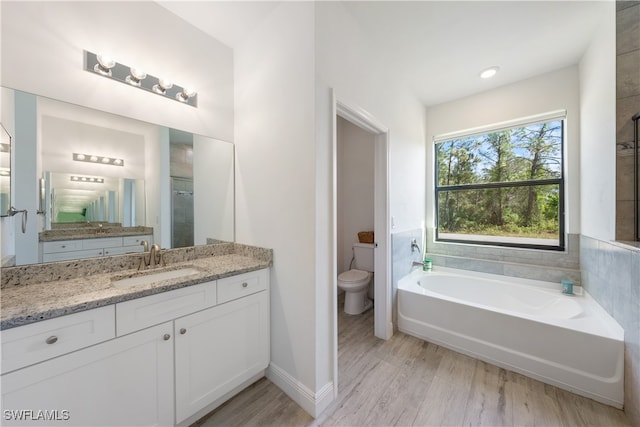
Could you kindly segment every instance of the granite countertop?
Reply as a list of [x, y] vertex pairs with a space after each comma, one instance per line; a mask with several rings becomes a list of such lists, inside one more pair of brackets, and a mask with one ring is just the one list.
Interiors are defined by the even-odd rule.
[[181, 278], [160, 281], [145, 285], [139, 285], [124, 289], [115, 288], [111, 283], [112, 278], [118, 279], [141, 274], [137, 269], [129, 269], [116, 272], [91, 274], [81, 277], [35, 283], [13, 285], [3, 287], [0, 299], [1, 304], [0, 331], [11, 328], [61, 316], [185, 287], [239, 274], [270, 267], [272, 262], [269, 251], [269, 257], [253, 256], [250, 250], [239, 250], [235, 252], [171, 263], [165, 267], [159, 267], [154, 270], [146, 270], [147, 274], [184, 267], [193, 267], [201, 273]]

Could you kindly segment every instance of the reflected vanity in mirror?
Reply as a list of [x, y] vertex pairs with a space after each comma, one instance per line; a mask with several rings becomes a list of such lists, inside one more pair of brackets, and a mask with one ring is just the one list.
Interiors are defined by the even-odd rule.
[[[2, 87], [3, 104], [14, 107], [15, 126], [31, 127], [30, 132], [17, 132], [16, 135], [35, 134], [35, 140], [21, 142], [34, 146], [29, 156], [16, 151], [15, 161], [22, 169], [35, 171], [32, 182], [15, 183], [15, 191], [22, 204], [33, 203], [26, 208], [39, 215], [30, 225], [38, 230], [24, 236], [2, 235], [3, 261], [13, 247], [16, 265], [138, 252], [142, 250], [141, 240], [167, 248], [206, 244], [208, 238], [217, 241], [234, 241], [234, 147], [231, 143], [132, 119]], [[177, 187], [177, 183], [186, 183], [188, 187]], [[2, 191], [4, 195], [5, 184], [2, 180]], [[36, 108], [22, 108], [26, 104]]]

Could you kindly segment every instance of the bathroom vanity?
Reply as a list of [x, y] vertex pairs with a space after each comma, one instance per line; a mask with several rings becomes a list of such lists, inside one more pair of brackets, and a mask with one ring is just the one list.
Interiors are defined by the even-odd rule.
[[[189, 425], [236, 393], [264, 375], [269, 362], [269, 275], [270, 257], [250, 257], [244, 252], [195, 259], [171, 265], [171, 269], [187, 267], [197, 273], [184, 277], [140, 284], [125, 288], [115, 288], [113, 278], [122, 278], [123, 274], [100, 274], [46, 285], [74, 287], [74, 291], [47, 306], [36, 302], [32, 308], [15, 307], [19, 298], [15, 285], [2, 291], [2, 407], [3, 425], [21, 424], [16, 418], [25, 417], [33, 424], [48, 425]], [[38, 293], [43, 284], [24, 285], [25, 290]], [[77, 307], [96, 307], [83, 310]]]

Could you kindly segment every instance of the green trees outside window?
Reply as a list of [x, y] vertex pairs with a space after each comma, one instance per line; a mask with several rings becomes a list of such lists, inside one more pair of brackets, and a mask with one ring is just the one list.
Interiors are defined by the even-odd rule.
[[436, 161], [435, 193], [436, 199], [436, 239], [442, 241], [470, 242], [482, 244], [564, 250], [564, 214], [563, 147], [564, 121], [559, 119], [440, 141], [435, 145]]

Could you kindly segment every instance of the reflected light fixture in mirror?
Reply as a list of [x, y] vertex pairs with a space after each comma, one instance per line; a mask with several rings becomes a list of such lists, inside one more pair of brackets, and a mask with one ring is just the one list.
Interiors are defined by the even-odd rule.
[[72, 175], [71, 177], [70, 175], [70, 181], [76, 182], [97, 183], [104, 183], [104, 179], [102, 178], [92, 177], [80, 176], [76, 176]]
[[196, 91], [190, 88], [183, 87], [176, 84], [165, 78], [158, 77], [148, 74], [137, 67], [124, 65], [115, 61], [108, 56], [87, 51], [84, 51], [85, 66], [84, 67], [86, 71], [112, 79], [156, 94], [197, 108], [198, 97]]
[[105, 156], [101, 156], [85, 154], [81, 153], [73, 153], [72, 157], [74, 161], [78, 161], [92, 163], [101, 163], [107, 165], [120, 166], [124, 166], [124, 159], [113, 158]]

